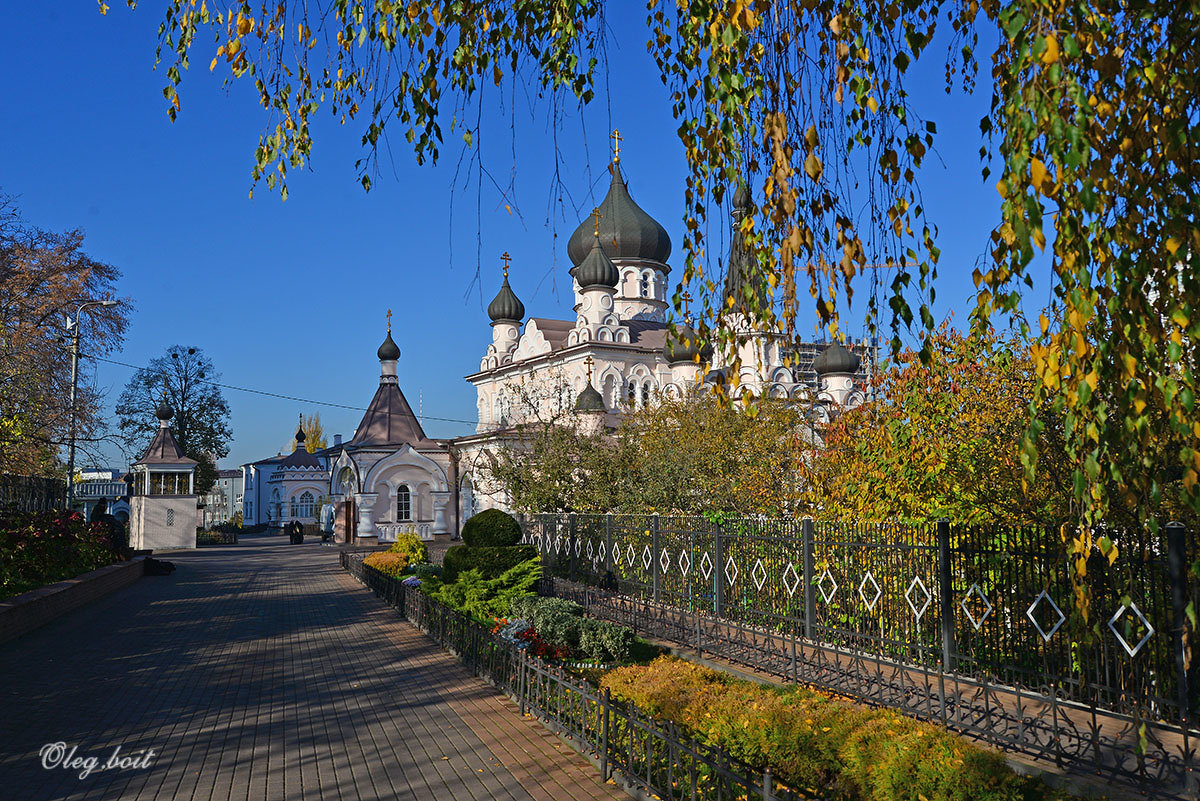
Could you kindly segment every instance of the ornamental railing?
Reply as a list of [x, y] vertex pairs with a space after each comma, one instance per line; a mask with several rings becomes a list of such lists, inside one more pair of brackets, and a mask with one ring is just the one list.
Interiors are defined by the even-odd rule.
[[603, 781], [611, 778], [625, 786], [668, 801], [795, 801], [816, 796], [804, 795], [775, 781], [769, 771], [758, 771], [730, 757], [727, 753], [689, 738], [672, 724], [655, 721], [633, 705], [612, 699], [609, 694], [493, 634], [491, 628], [366, 565], [359, 554], [341, 552], [341, 566], [446, 650], [457, 656], [473, 674], [486, 680], [549, 728], [572, 741], [597, 764]]
[[[811, 684], [947, 725], [997, 746], [1080, 771], [1153, 782], [1154, 789], [1174, 798], [1192, 795], [1194, 725], [1199, 685], [1183, 633], [1196, 588], [1187, 578], [1187, 555], [1198, 556], [1192, 534], [1173, 524], [1155, 536], [1144, 529], [1105, 532], [1116, 550], [1100, 547], [1097, 533], [1084, 562], [1086, 589], [1071, 580], [1078, 564], [1059, 530], [926, 524], [852, 524], [805, 520], [738, 519], [715, 524], [701, 518], [648, 515], [537, 515], [523, 520], [524, 541], [540, 548], [545, 576], [543, 592], [577, 600], [593, 615], [628, 625], [639, 632], [795, 681]], [[1087, 619], [1076, 604], [1076, 592], [1087, 592]]]
[[28, 512], [60, 510], [66, 508], [66, 489], [64, 480], [45, 477], [36, 477], [8, 474], [0, 474], [0, 513], [7, 509]]

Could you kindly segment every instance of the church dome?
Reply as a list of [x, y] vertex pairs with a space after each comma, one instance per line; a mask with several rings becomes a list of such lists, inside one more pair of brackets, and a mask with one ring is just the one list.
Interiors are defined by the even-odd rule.
[[593, 234], [591, 246], [585, 258], [571, 271], [579, 285], [581, 289], [597, 287], [615, 288], [620, 280], [619, 272], [609, 257], [604, 253], [598, 235]]
[[812, 365], [813, 370], [820, 376], [832, 374], [852, 374], [857, 372], [861, 364], [861, 358], [851, 352], [839, 343], [833, 343], [825, 348], [816, 358]]
[[487, 310], [489, 317], [493, 322], [508, 321], [520, 322], [524, 318], [525, 308], [510, 287], [507, 276], [505, 276], [502, 286], [498, 293], [488, 306]]
[[602, 412], [606, 410], [602, 396], [589, 382], [584, 390], [580, 393], [574, 406], [575, 412], [594, 412], [598, 411]]
[[711, 358], [712, 352], [711, 346], [707, 344], [701, 347], [698, 336], [694, 329], [688, 324], [676, 325], [674, 334], [668, 332], [664, 348], [664, 354], [669, 364], [688, 362], [695, 362], [699, 356], [700, 361], [707, 361]]
[[297, 443], [297, 447], [302, 446], [306, 439], [305, 431], [304, 433], [302, 426], [299, 426], [295, 435], [295, 439]]
[[164, 398], [161, 402], [156, 411], [156, 416], [160, 421], [167, 422], [174, 416], [174, 411]]
[[378, 349], [377, 354], [378, 359], [382, 361], [393, 361], [398, 360], [401, 354], [400, 350], [392, 338], [389, 325], [389, 330], [385, 340]]
[[[646, 260], [665, 264], [671, 252], [671, 242], [665, 229], [637, 205], [630, 196], [618, 165], [611, 165], [612, 179], [609, 191], [600, 205], [599, 237], [606, 254], [611, 259]], [[589, 218], [580, 223], [568, 241], [568, 256], [574, 265], [580, 265], [590, 253], [594, 237], [594, 222]]]

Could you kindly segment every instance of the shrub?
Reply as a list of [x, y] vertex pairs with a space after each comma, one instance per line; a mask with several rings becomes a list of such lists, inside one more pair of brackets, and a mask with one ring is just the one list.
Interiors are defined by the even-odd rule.
[[456, 581], [460, 573], [469, 570], [477, 570], [486, 579], [496, 578], [517, 565], [537, 557], [537, 550], [532, 546], [527, 545], [511, 547], [486, 547], [459, 545], [449, 548], [443, 558], [443, 579], [448, 582]]
[[103, 523], [87, 523], [79, 513], [43, 512], [27, 513], [6, 511], [0, 521], [0, 598], [6, 598], [48, 584], [71, 578], [122, 560], [123, 528], [119, 526], [111, 527]]
[[498, 509], [491, 509], [476, 514], [464, 523], [462, 531], [463, 542], [469, 547], [509, 547], [518, 545], [522, 535], [519, 523], [510, 515]]
[[595, 661], [610, 663], [629, 661], [636, 638], [633, 632], [630, 628], [607, 621], [591, 619], [584, 619], [581, 627], [578, 648]]
[[517, 564], [496, 578], [488, 579], [476, 569], [467, 569], [457, 575], [454, 583], [443, 583], [434, 578], [423, 580], [423, 585], [432, 597], [458, 610], [484, 621], [491, 621], [505, 616], [516, 599], [531, 594], [541, 575], [540, 561], [535, 558]]
[[426, 545], [416, 533], [402, 533], [397, 536], [396, 542], [388, 549], [388, 553], [404, 555], [410, 565], [416, 565], [428, 562], [428, 551]]
[[1002, 755], [977, 747], [939, 726], [911, 720], [889, 710], [856, 707], [806, 688], [772, 688], [730, 678], [725, 674], [668, 656], [647, 665], [611, 670], [601, 682], [616, 698], [632, 702], [649, 714], [676, 722], [699, 740], [720, 748], [756, 769], [772, 768], [780, 779], [791, 786], [828, 797], [861, 801], [1016, 801], [1047, 796], [1047, 788], [1017, 777], [1006, 765]]
[[410, 567], [410, 571], [415, 575], [421, 578], [440, 578], [442, 574], [442, 566], [433, 564], [415, 564]]
[[403, 576], [409, 565], [407, 557], [400, 553], [394, 553], [390, 551], [384, 552], [376, 552], [368, 555], [362, 562], [366, 565], [395, 578], [399, 578]]

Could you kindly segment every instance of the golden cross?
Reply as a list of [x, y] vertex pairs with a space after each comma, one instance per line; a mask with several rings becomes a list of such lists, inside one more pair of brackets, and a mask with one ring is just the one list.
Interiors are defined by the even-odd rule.
[[387, 312], [387, 332], [389, 336], [391, 332], [391, 322], [392, 312], [390, 307]]
[[592, 378], [592, 369], [594, 362], [593, 358], [590, 355], [585, 358], [584, 363], [587, 369], [587, 374], [588, 382], [590, 385]]
[[601, 215], [599, 208], [595, 207], [593, 210], [592, 215], [594, 223], [594, 235], [598, 237], [598, 232], [599, 222], [603, 215]]
[[690, 316], [690, 302], [692, 298], [689, 292], [685, 290], [682, 295], [682, 299], [684, 302], [685, 312], [685, 316]]
[[619, 163], [620, 159], [620, 143], [623, 139], [619, 133], [619, 130], [615, 129], [614, 130], [611, 135], [614, 142], [614, 163]]
[[504, 263], [503, 272], [505, 280], [507, 279], [511, 258], [510, 254], [506, 251], [505, 251], [500, 258]]

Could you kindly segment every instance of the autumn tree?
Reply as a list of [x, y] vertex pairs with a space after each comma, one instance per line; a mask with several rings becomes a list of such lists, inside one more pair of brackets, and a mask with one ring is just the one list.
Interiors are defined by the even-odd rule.
[[1028, 477], [1023, 465], [1023, 436], [1029, 424], [1038, 381], [1028, 348], [1015, 336], [1002, 337], [993, 332], [976, 339], [942, 326], [931, 340], [930, 359], [924, 363], [916, 351], [907, 350], [875, 379], [869, 404], [841, 413], [821, 431], [825, 444], [805, 470], [805, 495], [821, 516], [860, 520], [927, 520], [945, 517], [957, 523], [1042, 523], [1055, 525], [1073, 520], [1071, 470], [1063, 450], [1061, 420], [1047, 412], [1037, 448], [1043, 454], [1034, 476]]
[[[972, 328], [982, 338], [999, 315], [1034, 339], [1035, 408], [1061, 416], [1080, 514], [1090, 524], [1105, 517], [1116, 491], [1153, 498], [1162, 489], [1147, 468], [1151, 414], [1174, 432], [1186, 503], [1200, 511], [1200, 426], [1193, 421], [1200, 322], [1200, 275], [1187, 267], [1200, 247], [1200, 224], [1194, 212], [1200, 166], [1192, 145], [1200, 138], [1200, 2], [1141, 4], [1123, 0], [1050, 4], [1037, 0], [743, 0], [721, 2], [647, 0], [647, 41], [669, 96], [688, 170], [683, 189], [683, 286], [700, 295], [699, 335], [727, 346], [737, 336], [724, 313], [732, 305], [756, 326], [793, 333], [806, 294], [823, 326], [837, 333], [840, 307], [872, 276], [865, 311], [873, 327], [886, 321], [898, 356], [905, 328], [932, 334], [940, 250], [919, 189], [922, 169], [937, 143], [937, 121], [924, 115], [910, 76], [922, 58], [945, 70], [947, 89], [975, 90], [981, 63], [992, 104], [981, 125], [982, 178], [995, 182], [1002, 201], [986, 263], [977, 271]], [[345, 2], [320, 5], [300, 0], [217, 11], [189, 0], [168, 0], [157, 53], [167, 62], [165, 95], [172, 120], [180, 110], [179, 87], [191, 60], [253, 84], [268, 120], [256, 150], [253, 177], [286, 195], [288, 171], [306, 166], [314, 145], [312, 118], [323, 107], [363, 131], [359, 178], [369, 189], [380, 144], [396, 129], [411, 144], [417, 163], [437, 158], [448, 126], [469, 147], [479, 130], [481, 97], [511, 81], [533, 83], [557, 123], [570, 101], [591, 102], [608, 35], [603, 0], [484, 0], [456, 3]], [[749, 181], [755, 204], [741, 225], [765, 288], [726, 300], [705, 247], [706, 219], [741, 181]], [[1052, 306], [1040, 325], [1022, 317], [1037, 252], [1049, 249]], [[866, 266], [879, 262], [895, 268], [886, 288]], [[1036, 417], [1025, 435], [1031, 448], [1040, 441]], [[919, 351], [929, 360], [932, 338]]]
[[176, 345], [167, 349], [165, 355], [154, 359], [132, 377], [123, 390], [116, 408], [122, 433], [131, 450], [139, 454], [145, 450], [159, 425], [155, 412], [164, 398], [175, 413], [171, 423], [173, 433], [187, 456], [198, 461], [196, 488], [197, 495], [208, 493], [216, 479], [216, 461], [228, 455], [232, 433], [229, 426], [230, 409], [218, 385], [220, 376], [209, 359], [198, 348]]
[[[310, 453], [327, 448], [326, 438], [319, 412], [306, 416], [301, 413], [298, 426], [305, 432], [306, 437], [305, 442], [306, 448]], [[287, 447], [287, 453], [296, 449], [296, 441], [294, 436]]]
[[[120, 272], [114, 267], [91, 258], [83, 249], [84, 236], [79, 230], [57, 233], [31, 226], [20, 217], [14, 200], [0, 195], [0, 473], [51, 475], [63, 472], [59, 452], [66, 445], [70, 424], [71, 357], [64, 322], [77, 317], [80, 305], [115, 298]], [[113, 307], [92, 306], [80, 320], [80, 378], [75, 411], [77, 444], [81, 451], [92, 454], [108, 433], [101, 414], [102, 394], [95, 385], [87, 357], [101, 356], [120, 346], [128, 322], [129, 302], [126, 298]]]

